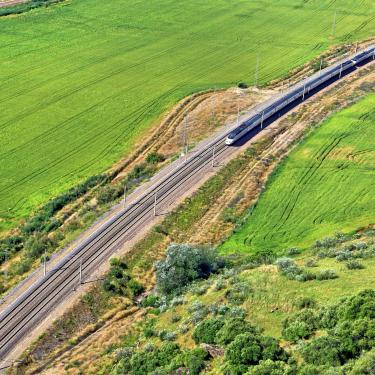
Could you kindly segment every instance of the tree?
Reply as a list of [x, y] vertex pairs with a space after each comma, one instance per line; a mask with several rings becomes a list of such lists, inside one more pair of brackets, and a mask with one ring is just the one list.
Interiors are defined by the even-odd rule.
[[223, 345], [227, 345], [231, 343], [239, 334], [245, 333], [249, 333], [254, 335], [258, 335], [260, 333], [258, 329], [242, 318], [231, 318], [226, 320], [224, 325], [222, 327], [217, 333], [216, 338], [216, 343]]
[[273, 361], [269, 359], [265, 360], [260, 361], [258, 365], [251, 367], [249, 371], [245, 374], [248, 375], [286, 375], [291, 373], [290, 370], [290, 366], [288, 366], [285, 362], [279, 361]]
[[354, 364], [352, 368], [348, 373], [348, 375], [373, 375], [375, 372], [375, 349], [372, 349], [372, 350], [362, 355]]
[[255, 335], [251, 333], [244, 333], [237, 336], [228, 346], [225, 353], [225, 358], [231, 368], [233, 373], [240, 374], [245, 373], [250, 365], [257, 365], [262, 358], [262, 349], [261, 344], [259, 338]]
[[200, 323], [195, 329], [192, 336], [194, 340], [198, 345], [200, 343], [213, 344], [216, 342], [216, 335], [218, 331], [222, 328], [224, 324], [223, 320], [215, 318], [216, 319], [207, 319]]
[[223, 261], [214, 250], [208, 248], [192, 246], [187, 244], [173, 244], [168, 247], [165, 260], [156, 263], [156, 268], [157, 288], [161, 293], [166, 295], [175, 294], [181, 292], [182, 288], [195, 280], [208, 277], [211, 273], [215, 272], [224, 265]]
[[302, 356], [306, 363], [317, 365], [324, 365], [337, 366], [341, 365], [340, 352], [340, 342], [338, 339], [328, 336], [324, 336], [315, 339], [310, 342], [302, 347], [300, 351]]

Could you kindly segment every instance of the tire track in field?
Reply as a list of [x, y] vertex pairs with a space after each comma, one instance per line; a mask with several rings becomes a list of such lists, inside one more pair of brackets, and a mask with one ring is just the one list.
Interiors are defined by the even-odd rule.
[[[47, 130], [43, 133], [25, 143], [3, 153], [0, 157], [3, 158], [7, 156], [10, 157], [14, 153], [30, 145], [34, 145], [36, 141], [42, 141], [47, 139], [47, 138], [60, 131], [67, 126], [68, 128], [63, 131], [68, 131], [70, 126], [74, 126], [73, 121], [93, 110], [99, 105], [103, 105], [111, 100], [115, 99], [117, 96], [121, 95], [126, 92], [130, 93], [129, 88], [125, 88], [125, 89], [106, 98], [100, 102], [94, 105], [66, 120], [57, 124], [54, 128]], [[168, 71], [163, 75], [169, 75], [174, 72], [178, 72], [181, 68], [179, 65], [172, 70]], [[215, 48], [210, 53], [216, 53]], [[137, 86], [133, 86], [132, 89], [133, 90], [137, 88]], [[127, 133], [129, 130], [128, 126], [126, 129]], [[94, 133], [97, 129], [92, 129]], [[159, 79], [163, 79], [162, 75]], [[189, 65], [189, 62], [185, 63]], [[204, 74], [200, 76], [201, 78]], [[130, 129], [133, 130], [134, 127]]]
[[285, 206], [279, 219], [268, 233], [264, 235], [263, 239], [272, 238], [274, 230], [276, 233], [286, 222], [289, 218], [306, 186], [320, 168], [328, 156], [340, 143], [347, 135], [343, 134], [341, 136], [335, 137], [332, 139], [330, 143], [326, 144], [324, 148], [318, 157], [313, 162], [302, 176], [296, 183], [293, 187]]
[[[116, 140], [114, 140], [115, 143], [110, 146], [106, 146], [103, 150], [99, 155], [95, 155], [92, 159], [88, 161], [75, 170], [69, 172], [66, 176], [68, 176], [72, 173], [82, 172], [82, 171], [91, 166], [94, 161], [98, 159], [98, 157], [104, 157], [111, 153], [113, 148], [118, 146], [122, 139], [125, 134], [118, 135]], [[144, 115], [144, 114], [135, 119], [133, 119], [127, 127], [126, 130], [127, 134], [130, 131], [134, 130], [137, 125]], [[178, 85], [169, 91], [165, 97], [167, 97], [183, 86]], [[204, 77], [206, 73], [202, 70], [199, 78]], [[210, 71], [215, 67], [211, 65], [206, 71]], [[221, 62], [216, 64], [216, 67], [220, 67], [222, 65]], [[232, 59], [233, 55], [232, 57], [227, 59]], [[186, 84], [187, 82], [183, 83]]]
[[[19, 185], [19, 184], [27, 182], [30, 178], [34, 178], [56, 166], [65, 160], [76, 154], [82, 150], [82, 148], [88, 147], [92, 140], [94, 140], [99, 136], [95, 135], [92, 137], [77, 149], [72, 150], [70, 153], [65, 154], [63, 158], [59, 160], [55, 160], [46, 167], [48, 168], [44, 168], [26, 176], [21, 180], [18, 181], [11, 186], [8, 186], [8, 189], [13, 188]], [[140, 119], [145, 115], [145, 111], [149, 111], [148, 105], [140, 114], [135, 113], [133, 114], [138, 116], [131, 122], [134, 124], [132, 128], [133, 129]], [[128, 116], [125, 118], [121, 118], [118, 122], [111, 126], [111, 132], [117, 128], [122, 125], [123, 121], [128, 118]], [[94, 158], [86, 163], [87, 165], [91, 165], [92, 161], [98, 158], [98, 155], [95, 155]], [[176, 90], [178, 87], [177, 85], [173, 90], [164, 94], [167, 97], [171, 92]], [[103, 152], [108, 153], [108, 145], [102, 152], [100, 156], [103, 156]], [[201, 74], [202, 78], [207, 73], [203, 71]], [[216, 67], [221, 66], [221, 62], [217, 62]], [[207, 66], [207, 70], [212, 70], [212, 66], [208, 67]], [[82, 165], [77, 169], [82, 171]], [[228, 55], [228, 60], [233, 58]], [[68, 174], [68, 177], [72, 172], [71, 170]], [[102, 133], [108, 132], [105, 129]], [[157, 105], [157, 103], [152, 103], [152, 105]], [[4, 189], [0, 191], [0, 192], [4, 192]], [[129, 131], [129, 128], [126, 129]]]

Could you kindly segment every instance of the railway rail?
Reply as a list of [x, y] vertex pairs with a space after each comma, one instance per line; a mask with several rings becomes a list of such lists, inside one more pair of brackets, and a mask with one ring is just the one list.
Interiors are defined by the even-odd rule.
[[[5, 360], [7, 356], [23, 339], [26, 335], [40, 324], [48, 315], [50, 311], [62, 304], [72, 291], [80, 285], [80, 275], [89, 276], [119, 248], [126, 240], [134, 237], [138, 231], [154, 217], [155, 209], [162, 205], [167, 206], [179, 197], [183, 195], [187, 181], [196, 178], [198, 171], [204, 171], [213, 164], [214, 158], [218, 159], [230, 154], [230, 149], [234, 146], [227, 146], [226, 141], [229, 134], [238, 128], [238, 124], [234, 124], [186, 158], [159, 181], [150, 187], [136, 200], [101, 226], [78, 245], [69, 255], [64, 258], [42, 278], [16, 299], [0, 313], [0, 361]], [[338, 77], [333, 77], [322, 86], [316, 87], [305, 95], [264, 121], [260, 126], [265, 127], [275, 119], [326, 86], [348, 74], [360, 65], [356, 64]], [[258, 114], [263, 112], [289, 94], [305, 85], [333, 67], [329, 67], [294, 86], [287, 92], [272, 99], [257, 108]], [[346, 58], [333, 66], [341, 66], [347, 61], [351, 61], [357, 54]], [[374, 47], [374, 53], [359, 63], [363, 65], [374, 59], [375, 51]]]

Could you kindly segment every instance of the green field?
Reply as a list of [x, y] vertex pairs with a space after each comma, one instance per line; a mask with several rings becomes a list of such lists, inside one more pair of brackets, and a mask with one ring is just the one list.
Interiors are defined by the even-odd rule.
[[317, 239], [338, 231], [349, 231], [375, 222], [375, 202], [374, 198], [375, 180], [375, 150], [374, 146], [375, 128], [375, 95], [371, 94], [356, 104], [332, 116], [295, 149], [272, 176], [265, 191], [246, 222], [222, 247], [224, 251], [241, 251], [245, 252], [265, 248], [280, 250], [292, 246], [305, 247]]
[[[357, 40], [370, 36], [374, 28], [375, 6], [373, 0], [333, 2], [329, 0], [309, 2], [298, 0], [262, 1], [189, 0], [183, 3], [170, 0], [148, 1], [113, 0], [104, 2], [99, 0], [73, 0], [63, 4], [26, 13], [20, 16], [0, 18], [0, 230], [14, 225], [14, 219], [29, 213], [32, 208], [90, 175], [103, 171], [122, 156], [132, 151], [132, 147], [163, 112], [179, 99], [195, 91], [210, 87], [225, 87], [241, 81], [253, 83], [257, 54], [260, 60], [259, 81], [264, 83], [311, 59], [330, 45]], [[336, 35], [332, 37], [332, 23], [335, 10], [337, 14]]]

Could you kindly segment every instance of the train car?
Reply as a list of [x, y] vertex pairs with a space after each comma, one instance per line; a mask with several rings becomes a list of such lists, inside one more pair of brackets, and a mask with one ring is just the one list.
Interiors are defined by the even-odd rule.
[[338, 76], [340, 78], [343, 73], [357, 64], [371, 57], [375, 59], [375, 46], [371, 46], [364, 51], [359, 53], [350, 59], [325, 70], [317, 75], [313, 76], [303, 84], [274, 102], [264, 109], [258, 114], [245, 121], [238, 127], [228, 134], [225, 141], [226, 146], [234, 143], [257, 126], [260, 125], [271, 116], [285, 107], [289, 104], [302, 97], [302, 99], [312, 90], [326, 82], [332, 78]]

